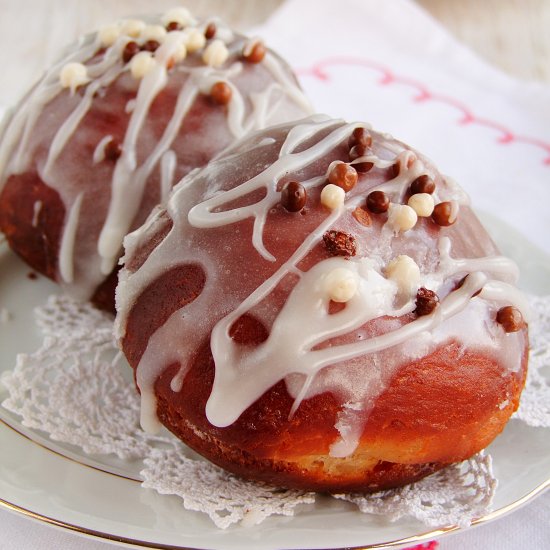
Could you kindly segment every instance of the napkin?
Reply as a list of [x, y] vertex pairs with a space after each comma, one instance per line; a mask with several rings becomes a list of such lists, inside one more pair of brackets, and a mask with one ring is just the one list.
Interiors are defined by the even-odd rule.
[[409, 0], [340, 0], [336, 1], [290, 0], [263, 26], [255, 30], [274, 49], [289, 60], [298, 73], [301, 83], [318, 111], [337, 117], [370, 122], [378, 130], [390, 133], [428, 155], [444, 173], [457, 181], [469, 194], [475, 207], [495, 215], [545, 252], [550, 252], [550, 217], [546, 215], [546, 205], [550, 203], [550, 87], [534, 83], [519, 82], [484, 62], [454, 38], [422, 9]]

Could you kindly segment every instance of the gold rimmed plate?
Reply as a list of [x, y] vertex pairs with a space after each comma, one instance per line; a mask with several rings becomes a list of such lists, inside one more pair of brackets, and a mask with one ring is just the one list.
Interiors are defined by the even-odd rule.
[[[320, 497], [315, 505], [304, 509], [294, 517], [272, 517], [254, 527], [237, 526], [224, 531], [217, 529], [205, 515], [184, 510], [180, 499], [141, 488], [139, 482], [140, 461], [126, 462], [112, 457], [88, 456], [77, 448], [52, 441], [45, 435], [22, 426], [18, 417], [0, 409], [0, 506], [59, 527], [126, 545], [148, 548], [213, 549], [377, 548], [417, 543], [456, 530], [452, 525], [431, 529], [410, 517], [393, 523], [384, 518], [360, 514], [352, 504]], [[550, 439], [548, 430], [529, 427], [514, 419], [489, 449], [499, 483], [492, 511], [474, 523], [481, 524], [512, 511], [550, 486]], [[34, 351], [42, 341], [34, 325], [32, 308], [45, 303], [47, 296], [57, 291], [56, 286], [42, 278], [34, 280], [27, 277], [30, 270], [9, 251], [5, 244], [0, 244], [0, 306], [9, 312], [9, 320], [0, 324], [0, 372], [13, 368], [16, 353]], [[523, 268], [522, 282], [525, 289], [537, 294], [550, 294], [550, 258], [501, 222], [489, 216], [483, 216], [504, 252], [514, 258]], [[7, 392], [0, 386], [0, 401], [5, 398]]]

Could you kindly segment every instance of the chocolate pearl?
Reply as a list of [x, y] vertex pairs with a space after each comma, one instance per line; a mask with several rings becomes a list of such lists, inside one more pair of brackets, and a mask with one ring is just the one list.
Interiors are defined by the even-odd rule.
[[328, 180], [329, 182], [342, 188], [346, 192], [350, 191], [356, 184], [358, 180], [358, 175], [355, 168], [343, 162], [339, 162], [333, 166], [328, 175]]
[[169, 32], [182, 30], [183, 28], [178, 22], [174, 21], [172, 21], [166, 26], [166, 30]]
[[421, 287], [417, 293], [415, 304], [416, 304], [416, 308], [414, 311], [418, 316], [422, 316], [427, 315], [433, 312], [439, 303], [439, 299], [437, 295], [434, 291]]
[[389, 209], [390, 201], [387, 195], [382, 191], [373, 191], [367, 196], [366, 203], [367, 207], [371, 212], [379, 214], [385, 212]]
[[122, 58], [125, 63], [128, 63], [136, 54], [140, 52], [140, 48], [138, 44], [134, 41], [129, 41], [126, 45], [123, 50], [122, 54]]
[[435, 205], [434, 210], [432, 214], [432, 219], [437, 225], [442, 226], [449, 226], [455, 223], [456, 219], [451, 220], [452, 210], [452, 203], [447, 201]]
[[326, 232], [323, 236], [323, 240], [326, 248], [329, 253], [334, 256], [343, 256], [347, 257], [356, 255], [356, 240], [354, 236], [342, 231], [332, 230]]
[[214, 102], [219, 105], [227, 105], [231, 99], [232, 95], [232, 89], [226, 82], [220, 81], [217, 82], [211, 87], [210, 94], [211, 97]]
[[141, 49], [145, 51], [153, 52], [157, 50], [160, 46], [159, 42], [155, 40], [147, 40], [143, 45]]
[[256, 42], [248, 55], [243, 55], [244, 59], [248, 62], [253, 63], [257, 63], [261, 62], [264, 58], [266, 53], [266, 48], [262, 42]]
[[350, 149], [349, 153], [349, 157], [351, 161], [355, 160], [360, 157], [364, 156], [367, 152], [367, 148], [362, 145], [355, 145]]
[[216, 23], [210, 22], [205, 29], [204, 34], [204, 35], [207, 40], [211, 39], [216, 35], [217, 29], [217, 28], [215, 24]]
[[288, 212], [299, 212], [305, 206], [307, 198], [307, 192], [303, 185], [298, 182], [290, 181], [281, 189], [281, 204]]
[[121, 156], [122, 152], [122, 148], [119, 142], [115, 139], [111, 139], [104, 147], [104, 152], [105, 158], [111, 161], [116, 161]]
[[426, 175], [422, 175], [417, 178], [411, 183], [410, 188], [410, 193], [411, 195], [423, 193], [432, 194], [435, 190], [435, 183], [430, 177]]
[[359, 127], [354, 129], [350, 137], [347, 145], [351, 148], [357, 145], [359, 145], [365, 149], [372, 145], [372, 137], [366, 129], [362, 127]]
[[505, 306], [497, 311], [496, 321], [503, 327], [504, 331], [508, 333], [515, 332], [519, 331], [524, 326], [524, 322], [523, 317], [520, 311], [516, 308], [512, 306]]

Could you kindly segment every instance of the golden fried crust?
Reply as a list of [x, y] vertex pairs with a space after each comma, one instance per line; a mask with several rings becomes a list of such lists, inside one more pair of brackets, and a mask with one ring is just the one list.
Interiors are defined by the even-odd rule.
[[[158, 415], [161, 422], [191, 447], [211, 461], [242, 477], [285, 487], [334, 492], [349, 491], [374, 491], [403, 485], [421, 478], [451, 463], [466, 459], [487, 446], [504, 427], [509, 417], [517, 407], [527, 368], [527, 351], [523, 359], [521, 373], [503, 373], [503, 367], [482, 354], [463, 350], [454, 342], [441, 346], [427, 358], [404, 365], [397, 373], [386, 390], [377, 400], [368, 418], [358, 449], [349, 458], [330, 457], [330, 446], [340, 437], [335, 427], [340, 404], [329, 392], [303, 401], [294, 416], [288, 419], [293, 402], [283, 381], [278, 383], [246, 410], [236, 422], [226, 428], [218, 428], [208, 422], [204, 410], [213, 382], [215, 368], [208, 341], [199, 347], [186, 375], [181, 392], [174, 392], [169, 384], [179, 369], [179, 364], [170, 365], [156, 382], [155, 390], [158, 400]], [[137, 365], [150, 335], [170, 314], [200, 290], [201, 272], [187, 269], [185, 273], [167, 274], [148, 289], [137, 302], [130, 315], [123, 348], [133, 367]], [[232, 337], [241, 344], [258, 344], [267, 338], [267, 330], [253, 318], [244, 316], [232, 327]], [[175, 289], [175, 294], [166, 292], [168, 288]]]

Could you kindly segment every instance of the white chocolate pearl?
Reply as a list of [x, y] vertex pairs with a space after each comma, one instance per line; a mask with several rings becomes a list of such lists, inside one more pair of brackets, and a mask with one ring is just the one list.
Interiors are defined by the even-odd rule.
[[216, 39], [209, 44], [204, 51], [202, 58], [204, 63], [212, 67], [218, 67], [222, 65], [227, 59], [229, 55], [226, 45], [220, 40]]
[[60, 83], [65, 88], [70, 88], [72, 92], [79, 86], [87, 83], [89, 80], [86, 66], [80, 63], [73, 62], [65, 65], [60, 72]]
[[203, 48], [206, 43], [206, 39], [203, 32], [196, 28], [191, 27], [184, 30], [184, 39], [187, 49], [190, 53], [198, 50]]
[[162, 17], [162, 22], [165, 26], [173, 22], [180, 24], [182, 26], [186, 26], [193, 23], [194, 20], [189, 10], [183, 7], [176, 7], [166, 12]]
[[435, 204], [434, 200], [431, 194], [425, 193], [419, 193], [411, 196], [408, 201], [408, 205], [414, 210], [419, 217], [429, 217], [433, 212]]
[[148, 25], [140, 32], [140, 37], [143, 41], [154, 40], [160, 43], [162, 43], [166, 36], [167, 32], [165, 28], [159, 25]]
[[151, 52], [146, 51], [142, 51], [137, 54], [131, 59], [130, 64], [130, 68], [132, 76], [137, 79], [143, 78], [146, 74], [150, 72], [156, 63], [152, 56]]
[[417, 222], [418, 218], [417, 214], [414, 209], [407, 205], [395, 204], [391, 203], [389, 208], [388, 221], [389, 225], [396, 231], [400, 231], [404, 232], [414, 227]]
[[325, 206], [333, 210], [343, 205], [345, 200], [345, 191], [340, 187], [336, 185], [332, 184], [327, 184], [322, 190], [320, 195], [321, 203]]
[[112, 46], [120, 35], [120, 27], [115, 24], [106, 26], [99, 30], [98, 35], [99, 39], [103, 47], [108, 47]]
[[345, 268], [336, 268], [327, 274], [323, 283], [323, 287], [331, 300], [335, 302], [343, 303], [348, 301], [355, 296], [358, 287], [357, 276], [353, 271]]
[[417, 264], [410, 256], [404, 255], [400, 255], [391, 261], [387, 266], [385, 272], [388, 278], [397, 283], [398, 287], [401, 292], [410, 292], [416, 289], [420, 279], [420, 270]]
[[121, 29], [120, 29], [122, 34], [135, 38], [137, 38], [141, 33], [146, 26], [145, 22], [141, 20], [134, 19], [130, 19], [122, 22]]
[[178, 44], [177, 48], [173, 55], [172, 56], [173, 61], [177, 63], [182, 61], [186, 58], [187, 54], [187, 49], [186, 45], [182, 42], [183, 43]]

